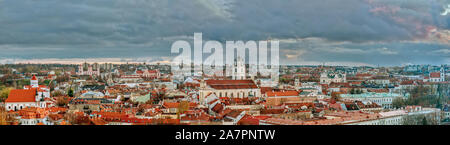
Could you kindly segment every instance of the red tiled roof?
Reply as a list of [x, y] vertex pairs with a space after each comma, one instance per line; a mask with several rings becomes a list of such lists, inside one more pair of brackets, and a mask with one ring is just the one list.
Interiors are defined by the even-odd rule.
[[416, 82], [413, 80], [406, 80], [404, 81], [403, 81], [399, 84], [404, 85], [414, 85]]
[[222, 111], [224, 108], [225, 107], [221, 104], [219, 103], [215, 105], [211, 110], [217, 113], [223, 112]]
[[259, 119], [253, 118], [253, 117], [249, 115], [245, 115], [238, 123], [240, 125], [259, 125]]
[[271, 91], [274, 89], [271, 87], [261, 87], [260, 90], [261, 88], [261, 93], [264, 94], [267, 92]]
[[11, 91], [8, 97], [5, 101], [6, 102], [35, 102], [36, 90], [37, 89], [14, 89], [16, 90], [11, 90]]
[[430, 72], [430, 77], [433, 78], [440, 78], [440, 72], [432, 72], [431, 74]]
[[258, 88], [253, 80], [205, 80], [205, 81], [207, 84], [208, 85], [215, 89], [253, 89]]
[[227, 116], [234, 118], [236, 118], [244, 111], [238, 110], [232, 110], [231, 112], [226, 115]]
[[178, 108], [179, 104], [178, 102], [164, 102], [163, 106], [167, 108]]
[[34, 74], [31, 79], [32, 80], [37, 80], [36, 76]]
[[271, 116], [253, 116], [253, 118], [260, 120], [264, 120], [268, 118], [271, 118]]
[[278, 96], [298, 96], [299, 94], [299, 92], [295, 91], [278, 91], [276, 92], [267, 92], [267, 96], [269, 97]]
[[[158, 73], [158, 70], [149, 70], [146, 72], [151, 73]], [[142, 74], [145, 72], [141, 70], [139, 70], [135, 72], [138, 74]]]
[[373, 75], [369, 74], [358, 74], [360, 73], [356, 74], [356, 77], [371, 77]]
[[261, 110], [260, 114], [279, 114], [284, 112], [286, 110], [282, 109], [264, 109], [262, 110]]
[[91, 122], [95, 125], [104, 125], [108, 123], [109, 122], [107, 122], [104, 120], [100, 118], [95, 118], [91, 119]]

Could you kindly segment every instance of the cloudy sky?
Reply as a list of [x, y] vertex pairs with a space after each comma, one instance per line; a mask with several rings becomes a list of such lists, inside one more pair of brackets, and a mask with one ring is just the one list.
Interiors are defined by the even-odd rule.
[[126, 61], [169, 62], [176, 54], [170, 54], [170, 45], [177, 40], [192, 40], [194, 32], [202, 32], [204, 41], [215, 40], [223, 42], [229, 40], [264, 40], [271, 39], [280, 40], [280, 64], [320, 64], [324, 63], [332, 65], [394, 65], [417, 64], [450, 64], [450, 0], [282, 0], [278, 1], [270, 0], [75, 0], [0, 0], [0, 63], [11, 63], [21, 61], [55, 61], [59, 60], [70, 61], [74, 60], [113, 61]]

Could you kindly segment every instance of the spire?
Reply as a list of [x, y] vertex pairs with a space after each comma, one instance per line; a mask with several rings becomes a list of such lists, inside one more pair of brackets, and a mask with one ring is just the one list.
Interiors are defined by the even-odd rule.
[[37, 79], [33, 73], [33, 75], [31, 79], [32, 80], [37, 80]]

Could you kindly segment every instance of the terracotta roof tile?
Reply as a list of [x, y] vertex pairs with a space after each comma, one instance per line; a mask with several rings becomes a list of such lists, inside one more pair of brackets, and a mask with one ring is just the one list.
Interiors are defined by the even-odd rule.
[[36, 90], [37, 89], [14, 89], [16, 90], [11, 90], [11, 91], [8, 97], [5, 101], [6, 102], [35, 102]]
[[205, 80], [206, 84], [215, 89], [249, 89], [249, 88], [253, 89], [258, 88], [255, 83], [254, 81], [250, 80]]
[[276, 92], [267, 92], [267, 96], [269, 97], [278, 96], [298, 96], [299, 94], [299, 92], [295, 91], [278, 91]]

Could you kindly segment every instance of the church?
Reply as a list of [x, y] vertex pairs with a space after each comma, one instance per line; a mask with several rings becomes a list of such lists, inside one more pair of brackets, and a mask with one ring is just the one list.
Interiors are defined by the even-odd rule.
[[199, 102], [205, 104], [205, 99], [210, 93], [214, 94], [218, 97], [242, 98], [251, 97], [261, 97], [261, 91], [260, 89], [253, 80], [204, 80], [200, 83], [199, 96]]
[[328, 85], [333, 82], [336, 83], [342, 83], [346, 82], [346, 74], [344, 73], [325, 72], [323, 72], [322, 74], [321, 72], [320, 80], [320, 84], [328, 84]]
[[[76, 73], [77, 75], [81, 75], [98, 76], [100, 75], [100, 69], [97, 64], [91, 65], [87, 63], [83, 63], [85, 64], [80, 64], [78, 67], [78, 71]], [[85, 69], [87, 66], [87, 70]], [[94, 66], [95, 68], [92, 67]]]
[[50, 97], [50, 89], [46, 86], [42, 85], [38, 85], [38, 80], [34, 74], [30, 81], [30, 85], [28, 85], [24, 86], [24, 89], [17, 89], [13, 90], [9, 93], [8, 97], [5, 101], [5, 106], [6, 110], [11, 111], [9, 110], [15, 111], [20, 110], [27, 107], [33, 107], [44, 108], [48, 107], [51, 103], [52, 102], [48, 101]]

